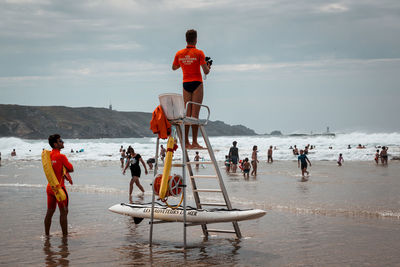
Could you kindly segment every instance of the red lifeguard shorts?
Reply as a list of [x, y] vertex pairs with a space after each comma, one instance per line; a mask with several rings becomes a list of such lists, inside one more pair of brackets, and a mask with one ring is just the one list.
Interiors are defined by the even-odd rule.
[[47, 208], [50, 209], [56, 209], [56, 205], [58, 204], [59, 209], [63, 208], [64, 207], [68, 207], [68, 203], [69, 199], [66, 189], [62, 187], [63, 191], [65, 192], [66, 198], [64, 201], [58, 202], [52, 190], [46, 190], [47, 194]]

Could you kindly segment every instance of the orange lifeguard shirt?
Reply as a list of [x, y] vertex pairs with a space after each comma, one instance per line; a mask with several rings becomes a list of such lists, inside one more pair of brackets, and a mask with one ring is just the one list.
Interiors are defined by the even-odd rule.
[[[52, 166], [58, 181], [61, 187], [65, 188], [63, 174], [63, 166], [65, 166], [67, 170], [72, 170], [73, 168], [72, 164], [70, 163], [65, 155], [60, 153], [60, 150], [56, 149], [53, 149], [50, 153], [51, 163], [52, 161]], [[48, 183], [46, 191], [48, 192], [52, 192], [51, 186]]]
[[198, 81], [203, 82], [200, 67], [201, 65], [206, 64], [204, 52], [198, 49], [193, 45], [187, 45], [187, 47], [177, 52], [174, 59], [173, 65], [182, 67], [183, 77], [183, 82], [187, 82]]

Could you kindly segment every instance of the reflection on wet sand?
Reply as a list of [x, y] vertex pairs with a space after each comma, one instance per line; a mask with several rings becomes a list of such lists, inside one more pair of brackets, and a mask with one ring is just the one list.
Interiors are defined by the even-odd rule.
[[147, 232], [143, 233], [143, 226], [135, 224], [133, 218], [126, 219], [127, 230], [125, 236], [126, 242], [130, 245], [124, 245], [116, 249], [120, 253], [120, 257], [125, 262], [122, 264], [133, 265], [148, 264], [152, 265], [159, 264], [166, 265], [201, 266], [222, 265], [239, 263], [240, 259], [241, 239], [222, 239], [214, 236], [208, 239], [204, 238], [202, 242], [189, 244], [185, 250], [181, 241], [166, 240], [165, 237], [161, 240], [153, 241], [153, 247], [148, 246]]
[[61, 243], [58, 247], [58, 251], [55, 251], [52, 247], [50, 240], [52, 238], [48, 237], [45, 237], [45, 241], [43, 247], [44, 254], [45, 256], [45, 260], [46, 266], [69, 266], [69, 262], [68, 257], [70, 253], [69, 254], [68, 243], [68, 237], [62, 237], [61, 239]]

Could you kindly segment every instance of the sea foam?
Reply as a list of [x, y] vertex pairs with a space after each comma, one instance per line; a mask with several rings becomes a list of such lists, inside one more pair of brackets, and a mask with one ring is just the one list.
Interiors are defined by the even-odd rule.
[[[239, 154], [240, 158], [251, 157], [253, 144], [258, 146], [258, 154], [259, 160], [266, 160], [269, 146], [277, 147], [273, 152], [273, 158], [276, 160], [297, 160], [288, 147], [296, 145], [300, 150], [308, 144], [315, 146], [316, 148], [310, 151], [308, 157], [313, 160], [337, 160], [339, 153], [342, 153], [345, 160], [354, 161], [366, 161], [373, 160], [375, 154], [378, 146], [389, 146], [389, 159], [393, 156], [400, 156], [400, 133], [377, 133], [371, 134], [354, 132], [356, 133], [337, 134], [336, 137], [326, 136], [232, 136], [209, 137], [212, 145], [217, 160], [223, 161], [228, 153], [230, 147], [233, 141], [238, 141]], [[120, 156], [119, 149], [121, 145], [126, 149], [130, 144], [145, 160], [155, 156], [156, 137], [153, 138], [123, 138], [101, 139], [64, 139], [65, 143], [65, 147], [63, 153], [67, 155], [70, 160], [77, 161], [87, 160], [94, 161], [110, 161], [119, 160]], [[0, 150], [3, 159], [22, 160], [40, 160], [40, 157], [42, 149], [51, 149], [46, 140], [29, 140], [11, 137], [4, 137], [0, 139]], [[174, 157], [175, 161], [181, 159], [181, 152], [179, 148], [175, 153]], [[199, 150], [200, 156], [209, 159], [206, 151]], [[17, 153], [17, 157], [11, 157], [10, 153], [15, 148]], [[364, 149], [355, 149], [359, 143], [367, 147]], [[160, 143], [166, 146], [166, 140], [161, 140]], [[351, 145], [352, 149], [347, 149], [348, 145]], [[200, 137], [200, 144], [204, 145]], [[189, 156], [194, 158], [194, 151], [193, 154]]]

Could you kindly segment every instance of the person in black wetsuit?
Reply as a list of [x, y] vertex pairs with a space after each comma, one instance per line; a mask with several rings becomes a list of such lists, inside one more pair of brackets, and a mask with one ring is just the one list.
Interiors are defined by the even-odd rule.
[[123, 171], [124, 176], [126, 171], [126, 170], [130, 165], [131, 175], [132, 177], [130, 182], [129, 193], [129, 197], [131, 197], [133, 189], [133, 184], [136, 184], [139, 189], [144, 193], [144, 189], [139, 180], [141, 173], [141, 169], [139, 163], [140, 162], [141, 162], [145, 169], [145, 174], [147, 175], [148, 173], [147, 168], [145, 163], [140, 155], [140, 154], [135, 153], [133, 148], [129, 146], [128, 150], [128, 154], [129, 154], [127, 162], [125, 167]]
[[232, 163], [232, 172], [235, 173], [236, 173], [237, 166], [238, 160], [239, 162], [239, 157], [238, 148], [236, 147], [237, 143], [235, 140], [233, 143], [233, 145], [230, 149], [228, 154], [229, 156], [229, 158]]

